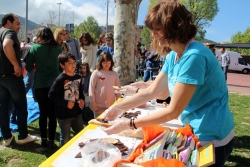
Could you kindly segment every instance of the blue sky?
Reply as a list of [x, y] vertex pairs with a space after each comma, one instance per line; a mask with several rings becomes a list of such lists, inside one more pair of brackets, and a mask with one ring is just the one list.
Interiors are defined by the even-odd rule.
[[[205, 38], [212, 40], [216, 42], [229, 42], [232, 35], [234, 35], [239, 31], [243, 33], [249, 26], [250, 28], [250, 0], [217, 0], [219, 9], [219, 11], [212, 22], [210, 22], [210, 26], [205, 28], [207, 32]], [[142, 24], [147, 12], [147, 7], [149, 3], [149, 0], [143, 0], [140, 7], [138, 20], [138, 24]]]
[[[60, 5], [61, 13], [61, 24], [72, 23], [78, 25], [84, 21], [87, 17], [91, 15], [98, 21], [99, 25], [105, 26], [106, 22], [106, 5], [103, 3], [107, 0], [58, 0], [54, 1], [42, 0], [29, 0], [29, 13], [28, 18], [36, 23], [46, 25], [49, 21], [49, 11], [53, 11], [54, 13], [58, 15], [58, 7], [57, 3], [59, 2], [63, 3]], [[216, 42], [230, 42], [230, 37], [240, 31], [243, 33], [250, 25], [250, 0], [217, 0], [219, 8], [219, 11], [212, 22], [210, 22], [210, 26], [205, 28], [207, 32], [205, 38], [212, 40]], [[1, 0], [0, 11], [2, 14], [11, 12], [23, 17], [25, 17], [25, 0], [13, 0], [9, 1]], [[143, 26], [143, 22], [148, 10], [149, 0], [142, 0], [139, 11], [138, 18], [138, 24]], [[115, 10], [114, 0], [110, 0], [109, 11], [109, 24], [114, 24], [114, 20]], [[54, 24], [58, 24], [58, 17], [55, 17]]]

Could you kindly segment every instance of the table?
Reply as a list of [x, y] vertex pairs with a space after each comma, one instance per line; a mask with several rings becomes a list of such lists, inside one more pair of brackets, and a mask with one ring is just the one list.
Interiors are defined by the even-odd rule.
[[[101, 129], [101, 128], [95, 125], [89, 125], [86, 127], [55, 153], [45, 161], [41, 164], [40, 163], [39, 167], [64, 167], [73, 166], [71, 167], [77, 166], [75, 167], [81, 166], [81, 158], [75, 158], [75, 155], [80, 152], [80, 149], [78, 145], [81, 142], [83, 142], [90, 139], [97, 138], [107, 137], [108, 135], [104, 132]], [[129, 154], [141, 143], [142, 139], [120, 136], [116, 134], [113, 134], [108, 136], [120, 139], [129, 149]], [[153, 106], [149, 103], [147, 103], [147, 107], [145, 108], [135, 108], [134, 110], [130, 110], [127, 112], [134, 112], [140, 110], [142, 114], [137, 117], [142, 117], [151, 114], [153, 114], [163, 108], [164, 107], [158, 104], [157, 104]], [[173, 120], [160, 125], [162, 126], [166, 126], [175, 129], [182, 127], [180, 120]], [[123, 156], [122, 159], [126, 159], [129, 155], [125, 156]]]

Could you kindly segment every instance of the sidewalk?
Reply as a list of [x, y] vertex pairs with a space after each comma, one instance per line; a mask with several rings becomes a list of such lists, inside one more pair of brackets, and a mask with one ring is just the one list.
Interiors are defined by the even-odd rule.
[[231, 72], [227, 74], [228, 79], [227, 80], [227, 84], [229, 92], [234, 92], [250, 95], [250, 74], [246, 74], [236, 73]]

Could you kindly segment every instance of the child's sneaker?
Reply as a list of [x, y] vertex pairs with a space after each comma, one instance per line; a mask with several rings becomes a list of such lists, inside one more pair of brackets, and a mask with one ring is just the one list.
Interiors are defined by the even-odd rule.
[[4, 146], [7, 147], [10, 145], [13, 139], [13, 135], [12, 134], [11, 138], [10, 138], [6, 140], [4, 140]]
[[21, 145], [26, 144], [30, 142], [32, 142], [38, 139], [36, 138], [38, 137], [34, 136], [28, 134], [27, 138], [20, 140], [18, 140], [17, 144]]

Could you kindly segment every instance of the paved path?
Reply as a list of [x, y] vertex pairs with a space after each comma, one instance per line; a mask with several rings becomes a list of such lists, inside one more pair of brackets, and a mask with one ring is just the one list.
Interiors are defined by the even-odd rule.
[[250, 95], [250, 74], [245, 74], [230, 72], [229, 74], [228, 72], [227, 78], [228, 76], [227, 82], [228, 90], [231, 92], [236, 92]]

